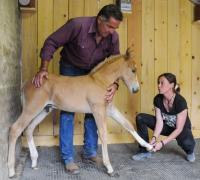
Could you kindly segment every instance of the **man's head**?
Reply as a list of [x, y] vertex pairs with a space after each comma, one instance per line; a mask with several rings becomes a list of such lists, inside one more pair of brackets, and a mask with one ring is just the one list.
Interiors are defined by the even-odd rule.
[[99, 12], [97, 16], [97, 25], [98, 31], [100, 36], [105, 37], [106, 37], [110, 34], [111, 34], [118, 28], [120, 23], [123, 19], [123, 16], [121, 11], [120, 11], [119, 7], [113, 4], [111, 4], [103, 7]]

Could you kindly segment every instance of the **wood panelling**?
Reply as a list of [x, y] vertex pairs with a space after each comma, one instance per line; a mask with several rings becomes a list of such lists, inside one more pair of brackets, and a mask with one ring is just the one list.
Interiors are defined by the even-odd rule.
[[155, 30], [154, 26], [155, 22], [155, 1], [153, 0], [143, 0], [142, 3], [142, 53], [141, 58], [142, 56], [141, 63], [141, 92], [141, 108], [140, 112], [153, 113], [152, 109], [153, 109], [152, 99], [153, 99], [155, 93], [155, 89], [154, 85], [155, 79], [154, 75], [155, 73], [155, 62], [154, 58], [155, 46], [155, 33], [154, 35]]
[[191, 105], [192, 103], [191, 113], [191, 117], [192, 125], [193, 129], [197, 131], [197, 133], [200, 129], [200, 115], [199, 117], [200, 111], [200, 53], [199, 49], [200, 45], [200, 24], [196, 23], [193, 23], [192, 26], [192, 65], [192, 95], [192, 99]]
[[[135, 46], [134, 47], [134, 58], [137, 64], [137, 67], [138, 79], [141, 85], [141, 64], [142, 59], [141, 57], [142, 43], [141, 39], [142, 35], [142, 1], [140, 0], [134, 0], [133, 3], [134, 10], [133, 10], [132, 14], [128, 14], [127, 18], [128, 22], [127, 23], [128, 27], [127, 28], [128, 30], [127, 35], [128, 47], [131, 45]], [[129, 104], [127, 112], [128, 112], [129, 118], [134, 125], [135, 125], [135, 117], [138, 112], [140, 112], [141, 108], [140, 109], [141, 103], [141, 98], [140, 100], [141, 92], [142, 91], [140, 91], [135, 94], [129, 95], [129, 99], [126, 100], [129, 101], [130, 104]]]
[[[42, 47], [45, 40], [49, 34], [53, 32], [53, 4], [54, 6], [53, 0], [39, 0], [37, 4], [38, 5], [37, 10], [38, 17], [37, 20], [37, 25], [38, 33], [36, 38], [38, 39], [38, 64], [40, 67], [40, 59], [39, 55], [41, 47]], [[41, 123], [35, 132], [36, 135], [41, 135], [39, 136], [46, 135], [52, 135], [53, 129], [52, 123], [51, 118], [52, 120], [52, 114], [49, 114], [46, 119], [42, 122]], [[51, 62], [49, 66], [49, 71], [52, 72], [53, 72], [53, 63]]]
[[157, 92], [157, 77], [164, 72], [165, 72], [168, 70], [167, 63], [167, 50], [168, 52], [167, 45], [167, 40], [168, 36], [167, 31], [167, 0], [155, 0], [155, 28], [154, 26], [155, 32], [155, 58], [154, 56], [155, 64], [154, 78], [155, 80], [155, 95]]
[[[189, 110], [195, 137], [200, 137], [200, 125], [199, 121], [200, 103], [200, 96], [199, 92], [200, 86], [200, 75], [199, 71], [200, 63], [200, 56], [199, 52], [200, 42], [199, 36], [200, 32], [200, 25], [192, 22], [193, 5], [187, 0], [133, 0], [133, 10], [132, 14], [125, 14], [124, 19], [118, 30], [120, 38], [120, 49], [123, 54], [130, 44], [134, 44], [135, 56], [140, 84], [140, 92], [136, 94], [130, 94], [126, 87], [120, 81], [120, 87], [114, 99], [114, 101], [121, 112], [135, 125], [135, 117], [136, 113], [143, 112], [153, 114], [153, 99], [157, 91], [157, 78], [161, 73], [170, 72], [176, 74], [178, 82], [181, 88], [181, 94], [187, 99]], [[113, 0], [38, 0], [36, 12], [22, 12], [22, 37], [23, 81], [32, 78], [40, 64], [39, 52], [47, 36], [65, 23], [70, 18], [81, 16], [95, 16], [104, 5], [116, 2]], [[36, 145], [51, 145], [58, 144], [58, 137], [52, 137], [59, 134], [59, 113], [57, 110], [56, 120], [56, 124], [53, 128], [52, 118], [52, 114], [35, 130]], [[115, 122], [108, 118], [108, 133], [109, 143], [133, 142], [133, 138]], [[82, 144], [83, 140], [83, 114], [77, 114], [75, 119], [75, 134], [74, 138], [76, 144]], [[54, 59], [50, 66], [50, 71], [54, 73], [58, 74], [60, 48], [54, 55]]]
[[[38, 68], [37, 67], [37, 44], [37, 13], [27, 12], [22, 14], [22, 32], [21, 30], [22, 41], [22, 81], [25, 82], [30, 79], [32, 79], [32, 78], [37, 71]], [[29, 67], [31, 68], [26, 68]]]
[[189, 113], [191, 116], [190, 112], [192, 107], [191, 100], [192, 76], [191, 72], [192, 68], [191, 57], [191, 51], [192, 41], [191, 43], [192, 36], [191, 32], [192, 26], [192, 6], [190, 2], [185, 0], [179, 0], [180, 6], [180, 80], [181, 94], [186, 98], [188, 105], [189, 109]]
[[176, 75], [177, 79], [178, 83], [179, 82], [180, 60], [180, 54], [179, 56], [180, 48], [180, 16], [178, 12], [176, 11], [180, 8], [179, 6], [179, 2], [180, 1], [168, 0], [167, 15], [168, 13], [167, 32], [168, 36], [167, 47], [167, 63], [168, 71], [173, 73]]

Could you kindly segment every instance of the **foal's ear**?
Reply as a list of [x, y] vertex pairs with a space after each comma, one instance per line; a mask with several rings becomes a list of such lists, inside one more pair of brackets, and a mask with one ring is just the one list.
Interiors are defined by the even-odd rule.
[[131, 46], [127, 48], [125, 56], [126, 61], [127, 60], [132, 59], [134, 56], [134, 50], [133, 46], [135, 45], [132, 44]]

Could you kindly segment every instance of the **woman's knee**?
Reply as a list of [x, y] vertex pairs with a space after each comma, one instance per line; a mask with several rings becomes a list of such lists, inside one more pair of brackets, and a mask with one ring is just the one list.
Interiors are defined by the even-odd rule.
[[142, 123], [145, 118], [145, 114], [144, 113], [140, 113], [136, 115], [136, 122], [137, 124]]
[[196, 143], [195, 142], [194, 138], [192, 137], [187, 137], [185, 138], [177, 138], [177, 142], [180, 147], [183, 147], [181, 148], [187, 152], [185, 153], [189, 152], [192, 152], [194, 149]]

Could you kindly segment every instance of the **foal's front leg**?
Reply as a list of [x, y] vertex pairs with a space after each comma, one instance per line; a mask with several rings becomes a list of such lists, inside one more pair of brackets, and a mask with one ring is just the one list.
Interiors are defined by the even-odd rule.
[[153, 146], [148, 143], [141, 138], [135, 130], [132, 124], [121, 114], [115, 106], [110, 104], [107, 109], [107, 112], [108, 116], [112, 117], [115, 120], [120, 124], [128, 131], [129, 131], [138, 142], [140, 145], [147, 148], [147, 150], [151, 151], [153, 148]]
[[113, 169], [110, 162], [108, 154], [107, 143], [107, 126], [106, 117], [105, 106], [103, 105], [95, 105], [93, 104], [91, 108], [95, 119], [99, 134], [99, 137], [101, 141], [102, 145], [102, 150], [103, 162], [105, 166], [107, 169], [107, 173], [111, 175], [113, 173]]

